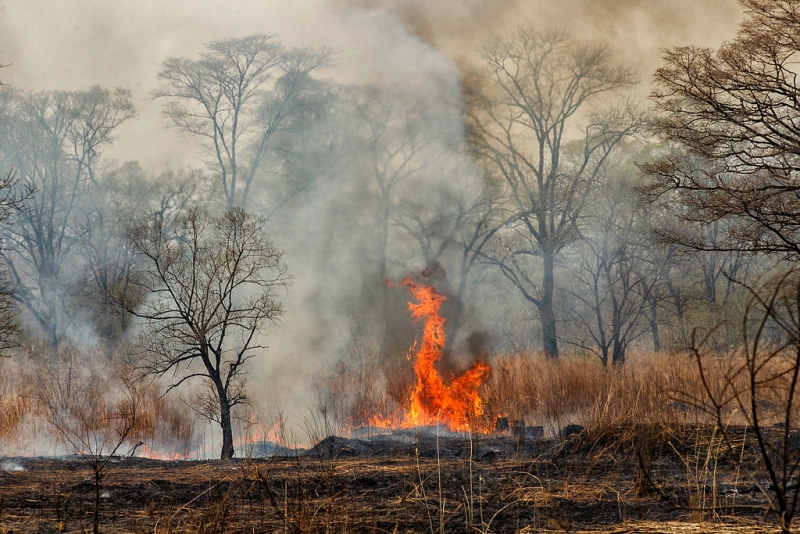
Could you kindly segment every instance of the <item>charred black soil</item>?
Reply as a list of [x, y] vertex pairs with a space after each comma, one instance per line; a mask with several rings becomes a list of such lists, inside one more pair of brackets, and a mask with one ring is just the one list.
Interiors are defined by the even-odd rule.
[[[375, 436], [368, 440], [328, 438], [304, 453], [268, 459], [240, 459], [232, 461], [162, 461], [137, 458], [112, 459], [100, 489], [102, 532], [494, 532], [589, 531], [593, 532], [772, 531], [776, 520], [764, 512], [767, 497], [756, 487], [767, 483], [745, 473], [759, 473], [759, 461], [744, 429], [727, 444], [711, 429], [684, 429], [679, 433], [663, 429], [622, 428], [602, 434], [581, 433], [564, 440], [527, 439], [522, 436], [438, 437], [429, 435]], [[0, 473], [0, 532], [89, 532], [92, 528], [95, 499], [94, 473], [87, 459], [11, 459]]]

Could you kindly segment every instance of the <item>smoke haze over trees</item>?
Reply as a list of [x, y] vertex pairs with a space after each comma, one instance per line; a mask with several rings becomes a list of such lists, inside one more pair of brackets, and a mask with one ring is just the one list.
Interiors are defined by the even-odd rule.
[[[0, 170], [7, 175], [8, 211], [0, 213], [3, 266], [0, 318], [24, 347], [37, 347], [55, 362], [63, 351], [90, 345], [104, 360], [129, 362], [190, 396], [197, 413], [222, 425], [222, 457], [233, 456], [235, 409], [302, 411], [318, 403], [342, 423], [331, 396], [313, 397], [311, 385], [354, 362], [398, 404], [409, 395], [407, 352], [419, 330], [404, 311], [409, 296], [389, 283], [414, 274], [448, 297], [442, 308], [449, 333], [441, 368], [455, 374], [487, 354], [539, 351], [551, 359], [582, 357], [621, 367], [638, 351], [677, 352], [688, 347], [693, 326], [707, 327], [737, 319], [746, 283], [797, 258], [796, 44], [800, 19], [789, 1], [745, 0], [739, 9], [717, 1], [709, 9], [727, 23], [717, 36], [693, 48], [692, 34], [654, 45], [642, 37], [642, 58], [625, 55], [624, 25], [634, 13], [666, 12], [669, 29], [687, 24], [683, 1], [652, 9], [635, 2], [571, 2], [587, 12], [573, 24], [560, 9], [539, 5], [533, 16], [510, 3], [444, 2], [467, 16], [462, 27], [437, 7], [387, 9], [392, 2], [338, 3], [314, 9], [306, 20], [290, 8], [275, 12], [293, 24], [273, 24], [244, 7], [231, 21], [249, 17], [245, 24], [199, 28], [190, 37], [174, 27], [175, 44], [143, 42], [141, 54], [108, 37], [138, 80], [103, 75], [117, 68], [85, 68], [86, 58], [76, 57], [74, 66], [102, 79], [63, 76], [64, 86], [33, 76], [19, 43], [4, 52], [0, 101]], [[114, 28], [128, 11], [91, 11]], [[1, 16], [6, 23], [31, 14], [12, 5]], [[714, 339], [720, 349], [732, 342], [723, 326]], [[543, 12], [559, 24], [533, 24], [528, 20]], [[184, 20], [166, 17], [156, 25], [167, 30]], [[480, 12], [486, 23], [470, 35]], [[516, 13], [525, 24], [512, 29]], [[653, 101], [643, 98], [655, 83]]]

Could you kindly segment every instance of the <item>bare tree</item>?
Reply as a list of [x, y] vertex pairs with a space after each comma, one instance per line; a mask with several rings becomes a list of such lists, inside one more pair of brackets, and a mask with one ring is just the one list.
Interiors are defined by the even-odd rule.
[[93, 203], [77, 217], [80, 239], [76, 254], [83, 259], [81, 273], [69, 293], [72, 314], [84, 313], [96, 332], [107, 343], [121, 341], [133, 322], [130, 315], [118, 302], [121, 293], [130, 307], [147, 297], [131, 281], [136, 272], [136, 253], [125, 235], [126, 229], [149, 219], [158, 219], [169, 227], [193, 198], [199, 177], [196, 172], [178, 172], [166, 171], [157, 177], [148, 177], [136, 162], [128, 162], [120, 166], [107, 167], [96, 173], [99, 186], [92, 191]]
[[646, 320], [652, 302], [659, 297], [653, 293], [666, 271], [661, 267], [670, 251], [659, 250], [652, 237], [647, 215], [642, 209], [630, 182], [632, 177], [616, 167], [604, 171], [604, 178], [593, 191], [593, 201], [585, 212], [587, 223], [581, 240], [565, 255], [570, 273], [568, 292], [580, 305], [572, 307], [572, 320], [579, 323], [591, 342], [571, 341], [578, 345], [597, 354], [603, 364], [621, 365], [625, 363], [626, 352], [630, 344], [653, 327]]
[[147, 322], [138, 342], [144, 351], [142, 358], [136, 365], [150, 375], [161, 376], [171, 373], [175, 379], [170, 388], [178, 387], [186, 381], [196, 378], [206, 381], [216, 404], [215, 414], [223, 432], [221, 459], [230, 459], [234, 454], [231, 409], [247, 401], [245, 388], [246, 362], [264, 348], [260, 343], [263, 328], [280, 318], [284, 310], [277, 298], [277, 289], [289, 284], [285, 265], [281, 263], [282, 252], [274, 247], [263, 231], [263, 220], [238, 208], [233, 208], [214, 219], [199, 209], [191, 209], [178, 220], [174, 232], [167, 232], [163, 221], [149, 222], [130, 231], [129, 240], [146, 268], [134, 281], [151, 296], [141, 305], [128, 307], [130, 312]]
[[556, 321], [553, 305], [555, 260], [561, 250], [578, 237], [581, 215], [599, 170], [622, 139], [637, 132], [642, 122], [636, 110], [626, 105], [589, 111], [599, 95], [608, 95], [631, 88], [636, 82], [630, 70], [612, 66], [609, 50], [603, 46], [585, 47], [573, 45], [563, 31], [537, 32], [521, 29], [511, 41], [496, 40], [481, 50], [487, 73], [475, 82], [468, 105], [467, 117], [472, 148], [495, 181], [502, 196], [502, 229], [493, 234], [493, 246], [483, 249], [485, 259], [496, 265], [530, 303], [537, 307], [541, 321], [545, 354], [552, 358], [558, 357]]
[[433, 141], [425, 125], [425, 114], [430, 111], [422, 100], [415, 100], [398, 93], [373, 87], [368, 87], [353, 94], [355, 112], [360, 126], [359, 135], [367, 167], [366, 171], [375, 189], [376, 209], [378, 279], [382, 284], [388, 274], [390, 236], [393, 224], [400, 208], [400, 190], [402, 185], [415, 178], [433, 162], [431, 151]]
[[677, 149], [642, 167], [652, 181], [643, 191], [653, 197], [664, 195], [689, 207], [683, 219], [690, 222], [713, 223], [726, 220], [722, 235], [673, 234], [674, 239], [699, 250], [774, 252], [790, 258], [800, 258], [800, 210], [798, 176], [800, 169], [800, 92], [797, 82], [797, 62], [800, 55], [798, 32], [800, 25], [800, 7], [792, 0], [740, 0], [747, 16], [736, 38], [716, 50], [694, 47], [681, 47], [665, 52], [665, 64], [654, 76], [659, 88], [652, 94], [660, 115], [654, 126], [663, 139], [674, 144]]
[[368, 256], [373, 282], [367, 289], [375, 292], [376, 310], [373, 316], [375, 330], [386, 365], [405, 364], [407, 332], [403, 332], [393, 324], [404, 303], [392, 299], [386, 281], [391, 275], [389, 269], [406, 259], [389, 253], [403, 243], [397, 218], [403, 202], [403, 188], [423, 176], [423, 172], [434, 160], [435, 140], [426, 126], [427, 113], [432, 111], [427, 100], [412, 98], [408, 95], [394, 90], [368, 86], [349, 88], [345, 94], [345, 103], [353, 115], [350, 148], [355, 157], [352, 158], [353, 172], [361, 181], [360, 201], [368, 207], [372, 228], [369, 233]]
[[80, 456], [92, 468], [94, 491], [93, 534], [99, 534], [102, 511], [102, 486], [110, 470], [115, 464], [112, 460], [134, 435], [140, 414], [140, 393], [129, 377], [93, 367], [73, 350], [61, 350], [52, 364], [44, 367], [41, 374], [37, 374], [38, 386], [38, 400], [41, 404], [48, 422], [53, 425], [60, 439], [67, 448]]
[[[13, 297], [14, 287], [6, 265], [1, 265], [0, 270], [0, 350], [19, 346], [18, 336], [21, 331], [17, 320], [18, 309]], [[33, 192], [29, 189], [21, 189], [17, 187], [18, 181], [13, 170], [0, 180], [0, 227], [11, 224], [14, 215]], [[0, 250], [4, 247], [4, 243], [0, 241]]]
[[159, 74], [162, 85], [152, 95], [166, 100], [165, 114], [178, 129], [202, 138], [209, 157], [209, 165], [218, 175], [228, 209], [234, 206], [247, 207], [249, 193], [260, 165], [269, 151], [272, 138], [284, 125], [288, 117], [307, 104], [303, 94], [310, 90], [309, 80], [311, 73], [328, 65], [330, 52], [326, 50], [316, 51], [301, 49], [287, 50], [270, 35], [257, 34], [243, 38], [215, 41], [208, 44], [200, 59], [170, 58], [165, 61]]
[[77, 224], [76, 215], [86, 207], [87, 193], [96, 183], [94, 169], [102, 154], [102, 150], [112, 142], [114, 130], [123, 122], [135, 115], [130, 93], [121, 89], [111, 92], [98, 86], [88, 90], [72, 92], [58, 91], [35, 93], [19, 93], [10, 89], [3, 89], [0, 95], [0, 150], [6, 162], [17, 170], [19, 188], [32, 191], [16, 214], [13, 223], [5, 229], [5, 248], [2, 253], [16, 288], [13, 297], [39, 324], [49, 344], [54, 347], [60, 342], [68, 323], [64, 300], [70, 286], [75, 249], [81, 237], [81, 230]]
[[412, 184], [413, 193], [402, 192], [391, 221], [415, 241], [428, 270], [433, 270], [437, 265], [448, 266], [447, 276], [453, 284], [453, 292], [447, 296], [453, 306], [453, 314], [448, 317], [448, 343], [453, 343], [463, 323], [468, 302], [474, 295], [486, 272], [486, 267], [480, 261], [483, 248], [497, 229], [495, 204], [497, 200], [491, 182], [466, 154], [457, 155], [443, 154], [429, 172], [447, 176], [447, 181], [424, 180], [429, 174], [423, 174], [424, 187], [417, 183]]
[[255, 179], [269, 192], [270, 196], [262, 195], [250, 199], [249, 210], [264, 214], [267, 224], [282, 210], [296, 206], [299, 198], [322, 180], [331, 179], [346, 153], [344, 147], [351, 137], [348, 130], [351, 117], [347, 106], [341, 104], [347, 89], [331, 81], [306, 78], [304, 90], [297, 97], [297, 104], [270, 140], [272, 156], [262, 164]]
[[699, 369], [703, 387], [702, 395], [694, 391], [680, 390], [674, 393], [678, 399], [699, 408], [709, 414], [717, 424], [730, 452], [735, 455], [742, 451], [741, 427], [731, 424], [736, 418], [742, 419], [761, 461], [757, 466], [740, 465], [766, 499], [766, 510], [777, 516], [782, 532], [790, 532], [800, 496], [800, 450], [797, 445], [796, 429], [800, 399], [797, 392], [800, 385], [800, 272], [794, 267], [755, 286], [744, 286], [749, 295], [741, 327], [741, 350], [723, 359], [705, 346], [710, 333], [705, 339], [695, 338], [692, 345], [693, 354]]

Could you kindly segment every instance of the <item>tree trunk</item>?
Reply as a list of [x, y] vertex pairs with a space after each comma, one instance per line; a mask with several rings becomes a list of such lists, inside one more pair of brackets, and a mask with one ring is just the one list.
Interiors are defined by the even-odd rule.
[[387, 354], [388, 350], [391, 345], [391, 338], [390, 331], [392, 319], [389, 315], [389, 288], [386, 282], [388, 281], [388, 245], [389, 215], [388, 200], [384, 202], [381, 219], [379, 222], [379, 246], [378, 248], [379, 258], [377, 282], [379, 284], [380, 298], [379, 321], [381, 346], [380, 347], [381, 354]]
[[709, 264], [703, 265], [703, 273], [705, 293], [706, 299], [711, 303], [716, 303], [717, 298], [716, 283], [714, 276], [716, 272], [716, 262], [710, 260]]
[[654, 352], [660, 352], [661, 350], [660, 335], [659, 331], [657, 303], [654, 298], [649, 300], [650, 311], [650, 315], [649, 320], [651, 329], [651, 333], [653, 341]]
[[557, 359], [559, 354], [558, 350], [556, 321], [553, 309], [554, 277], [554, 253], [550, 251], [544, 251], [544, 268], [542, 284], [542, 294], [541, 303], [538, 308], [542, 327], [543, 345], [543, 349], [546, 356], [550, 359]]
[[44, 294], [44, 301], [46, 309], [46, 324], [43, 325], [45, 330], [48, 342], [54, 353], [58, 352], [59, 337], [58, 332], [58, 319], [57, 298], [53, 289], [48, 285]]
[[234, 450], [232, 434], [231, 408], [227, 397], [227, 393], [220, 383], [217, 387], [220, 404], [220, 424], [223, 436], [222, 446], [220, 458], [224, 460], [232, 459], [234, 455]]
[[622, 366], [625, 362], [625, 345], [622, 336], [622, 323], [621, 312], [618, 307], [615, 299], [614, 302], [614, 308], [612, 324], [612, 366]]
[[614, 339], [612, 354], [612, 365], [616, 367], [624, 365], [625, 361], [625, 347], [623, 343], [618, 338]]
[[[95, 503], [93, 519], [93, 534], [99, 534], [100, 530], [100, 517], [101, 495], [101, 487], [102, 479], [99, 466], [95, 465], [94, 467], [95, 471]], [[99, 458], [94, 461], [99, 461]]]
[[677, 315], [679, 320], [683, 323], [684, 313], [684, 301], [679, 291], [672, 282], [671, 280], [667, 280], [666, 285], [673, 301], [675, 306]]

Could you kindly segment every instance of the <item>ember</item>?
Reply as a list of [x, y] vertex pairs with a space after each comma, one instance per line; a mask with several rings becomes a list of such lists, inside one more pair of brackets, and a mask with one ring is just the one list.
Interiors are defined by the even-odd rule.
[[409, 289], [418, 302], [407, 304], [414, 320], [425, 319], [421, 348], [415, 353], [414, 368], [416, 383], [402, 423], [402, 427], [409, 427], [439, 423], [446, 425], [451, 430], [458, 431], [474, 429], [475, 418], [483, 415], [483, 403], [478, 390], [490, 373], [490, 367], [480, 360], [460, 376], [451, 376], [448, 386], [434, 365], [442, 358], [446, 339], [444, 328], [445, 321], [438, 311], [446, 298], [430, 286], [415, 283], [409, 278], [402, 280], [402, 285]]

